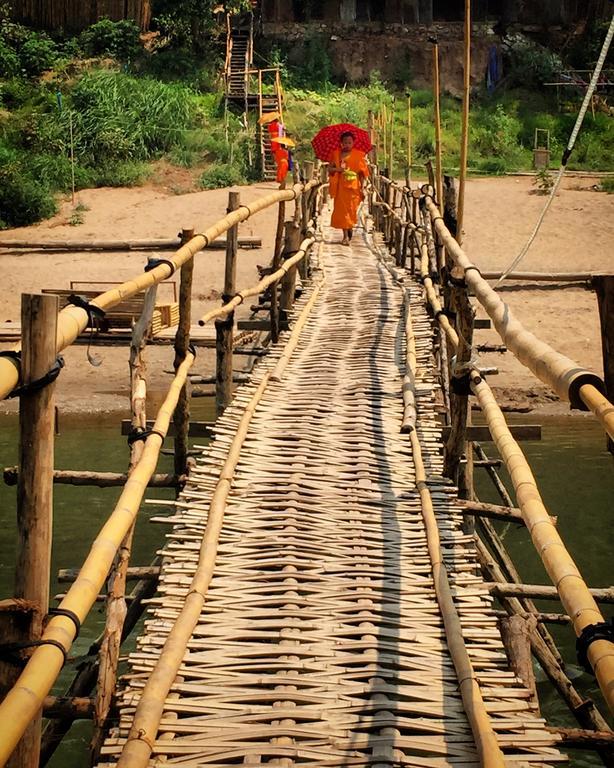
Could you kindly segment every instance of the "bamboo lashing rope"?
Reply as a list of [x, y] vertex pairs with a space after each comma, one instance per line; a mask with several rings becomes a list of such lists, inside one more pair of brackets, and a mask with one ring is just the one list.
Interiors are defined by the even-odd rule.
[[[518, 507], [548, 574], [556, 588], [566, 612], [570, 616], [577, 636], [589, 625], [604, 622], [603, 617], [577, 567], [569, 554], [543, 501], [528, 462], [508, 428], [503, 414], [488, 384], [481, 377], [478, 369], [472, 369], [471, 374], [471, 387], [479, 402], [492, 436], [509, 472], [516, 494]], [[606, 640], [597, 640], [588, 645], [588, 658], [610, 710], [614, 712], [614, 644]], [[447, 317], [440, 313], [441, 307], [431, 280], [428, 276], [428, 252], [423, 244], [421, 264], [421, 273], [428, 299], [451, 344], [456, 348], [459, 340]], [[466, 272], [467, 283], [473, 275], [479, 276], [475, 269]]]
[[[130, 475], [115, 508], [95, 539], [75, 581], [58, 607], [73, 612], [82, 624], [88, 614], [103, 586], [118, 548], [135, 519], [148, 483], [155, 471], [160, 451], [181, 391], [194, 360], [194, 356], [190, 351], [179, 367], [157, 416], [151, 433], [147, 438], [142, 456]], [[56, 645], [45, 644], [36, 648], [13, 688], [8, 693], [0, 705], [0, 766], [5, 766], [29, 723], [39, 710], [61, 671], [65, 656]], [[68, 653], [76, 636], [76, 625], [69, 617], [59, 615], [50, 618], [41, 640], [58, 642]]]
[[200, 616], [214, 572], [217, 556], [219, 538], [223, 523], [226, 505], [241, 452], [254, 413], [270, 381], [279, 381], [317, 299], [322, 283], [320, 283], [301, 312], [288, 340], [287, 354], [281, 358], [275, 369], [265, 374], [246, 407], [231, 443], [209, 506], [205, 531], [199, 553], [197, 566], [186, 599], [162, 649], [158, 662], [146, 682], [135, 713], [131, 729], [117, 764], [117, 768], [144, 768], [148, 763], [157, 734], [167, 698], [184, 657], [186, 649]]
[[464, 270], [466, 282], [493, 322], [497, 331], [508, 348], [522, 364], [529, 368], [539, 379], [550, 387], [562, 400], [570, 402], [573, 408], [588, 409], [597, 417], [610, 437], [614, 440], [614, 407], [603, 394], [605, 386], [601, 378], [595, 373], [580, 366], [574, 361], [558, 352], [527, 330], [515, 317], [509, 307], [491, 287], [455, 240], [445, 225], [437, 207], [431, 199], [427, 197], [426, 204], [434, 225], [448, 253], [455, 263]]
[[[113, 289], [103, 293], [90, 302], [94, 306], [107, 311], [123, 301], [166, 279], [207, 245], [236, 224], [246, 220], [257, 213], [279, 202], [295, 200], [302, 194], [317, 186], [320, 182], [315, 179], [305, 184], [296, 184], [291, 189], [275, 191], [248, 204], [243, 204], [236, 210], [216, 222], [202, 233], [198, 234], [187, 243], [177, 250], [170, 262], [174, 265], [173, 271], [168, 264], [161, 264], [153, 269], [125, 282]], [[59, 353], [74, 342], [77, 337], [87, 327], [89, 316], [86, 310], [75, 306], [68, 306], [58, 314], [57, 349]], [[0, 357], [0, 399], [6, 398], [19, 382], [19, 364], [15, 361]], [[12, 350], [19, 351], [21, 345], [16, 345]]]

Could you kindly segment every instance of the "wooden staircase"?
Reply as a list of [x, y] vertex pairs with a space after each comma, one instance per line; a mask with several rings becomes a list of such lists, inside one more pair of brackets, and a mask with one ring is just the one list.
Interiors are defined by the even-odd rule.
[[227, 45], [225, 71], [226, 95], [227, 100], [241, 103], [245, 103], [249, 94], [249, 75], [253, 60], [253, 18], [252, 14], [243, 15], [227, 14]]
[[[226, 59], [224, 73], [226, 100], [228, 104], [233, 104], [245, 112], [256, 111], [259, 118], [269, 113], [277, 112], [283, 120], [283, 93], [279, 68], [253, 69], [253, 14], [227, 14], [227, 40]], [[272, 152], [269, 134], [266, 126], [259, 126], [258, 140], [263, 178], [270, 180], [276, 178], [276, 165]]]

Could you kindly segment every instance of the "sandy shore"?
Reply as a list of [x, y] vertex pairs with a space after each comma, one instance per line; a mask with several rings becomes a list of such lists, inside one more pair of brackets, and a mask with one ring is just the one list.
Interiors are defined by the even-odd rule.
[[[70, 226], [71, 204], [65, 203], [57, 217], [36, 226], [0, 232], [0, 240], [48, 241], [61, 240], [173, 238], [183, 227], [201, 230], [225, 213], [228, 189], [173, 195], [160, 188], [145, 187], [132, 189], [102, 189], [79, 192], [79, 200], [86, 208], [82, 225]], [[608, 272], [614, 270], [614, 197], [593, 190], [594, 179], [567, 178], [550, 211], [539, 236], [522, 265], [522, 270]], [[530, 176], [471, 180], [468, 185], [464, 248], [482, 269], [502, 269], [514, 258], [531, 232], [545, 198], [533, 193]], [[583, 287], [523, 286], [511, 283], [502, 289], [505, 300], [528, 329], [576, 361], [601, 373], [601, 354], [596, 296]], [[5, 289], [0, 296], [0, 321], [19, 321], [20, 294], [47, 288], [68, 288], [71, 281], [90, 283], [108, 280], [121, 281], [139, 273], [147, 258], [147, 253], [26, 253], [2, 253]], [[96, 348], [104, 363], [97, 369], [87, 363], [85, 346], [77, 346], [65, 351], [66, 364], [58, 388], [58, 403], [62, 413], [126, 411], [128, 407], [128, 369], [126, 348]], [[568, 410], [510, 354], [483, 354], [486, 365], [496, 365], [501, 373], [489, 379], [505, 406], [560, 414]], [[256, 265], [269, 263], [273, 242], [277, 209], [268, 209], [240, 227], [240, 235], [262, 237], [262, 249], [239, 251], [237, 282], [240, 288], [256, 282]], [[199, 253], [195, 265], [194, 318], [219, 302], [219, 293], [223, 280], [224, 254], [218, 250]], [[171, 347], [150, 347], [148, 354], [152, 397], [166, 389], [173, 358]], [[273, 185], [263, 183], [238, 189], [246, 203], [270, 191]], [[210, 376], [214, 365], [214, 352], [207, 350], [198, 355], [195, 371]], [[501, 343], [495, 331], [476, 331], [475, 343]], [[0, 405], [2, 412], [15, 411], [16, 403], [7, 400]], [[238, 316], [249, 315], [249, 307], [243, 307]]]

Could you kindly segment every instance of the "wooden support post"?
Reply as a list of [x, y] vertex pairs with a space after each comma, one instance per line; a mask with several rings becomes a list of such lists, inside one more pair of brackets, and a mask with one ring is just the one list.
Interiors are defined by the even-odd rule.
[[[191, 259], [181, 266], [180, 275], [179, 306], [179, 323], [175, 338], [175, 351], [174, 370], [177, 370], [185, 358], [190, 344], [192, 286], [193, 281], [194, 259]], [[188, 454], [189, 448], [188, 437], [190, 417], [191, 383], [188, 377], [182, 388], [180, 394], [174, 414], [175, 432], [174, 445], [174, 469], [177, 476], [187, 475], [189, 468]], [[182, 229], [181, 243], [186, 243], [194, 237], [194, 229]], [[227, 242], [227, 249], [232, 235], [229, 231]], [[178, 487], [177, 495], [181, 492]]]
[[[0, 635], [3, 643], [24, 642], [34, 641], [40, 638], [41, 618], [41, 612], [38, 605], [24, 599], [9, 599], [0, 601]], [[31, 727], [24, 736], [12, 756], [8, 764], [12, 768], [20, 768], [24, 766], [34, 768], [38, 767], [38, 760], [40, 737], [40, 732], [31, 733]], [[20, 666], [8, 660], [0, 660], [0, 701], [17, 680], [21, 671]], [[26, 650], [14, 655], [26, 660], [29, 655]], [[40, 718], [38, 723], [40, 727]]]
[[[471, 444], [467, 442], [467, 426], [470, 419], [469, 394], [456, 394], [452, 385], [450, 394], [451, 416], [451, 431], [445, 447], [444, 474], [458, 486], [460, 499], [473, 499], [473, 473]], [[451, 381], [463, 382], [468, 372], [462, 368], [471, 360], [474, 312], [469, 300], [466, 287], [452, 285], [451, 289], [450, 304], [452, 309], [456, 314], [456, 328], [459, 338], [459, 344], [456, 354], [456, 367], [460, 372], [456, 378], [452, 369]], [[463, 465], [461, 461], [464, 454], [468, 461]], [[468, 518], [468, 528], [472, 527]]]
[[[97, 688], [94, 709], [94, 726], [91, 744], [93, 764], [98, 759], [115, 690], [122, 634], [127, 611], [126, 593], [126, 575], [130, 559], [135, 527], [134, 523], [125, 536], [118, 550], [113, 567], [109, 575], [105, 625], [100, 646]], [[129, 362], [131, 385], [131, 430], [145, 431], [147, 427], [146, 400], [146, 366], [144, 354], [147, 342], [147, 333], [150, 326], [156, 301], [157, 289], [155, 285], [146, 290], [141, 314], [132, 331]], [[138, 440], [130, 445], [129, 475], [140, 459], [144, 449], [144, 441]]]
[[536, 711], [539, 712], [539, 702], [537, 694], [535, 677], [532, 662], [530, 634], [536, 629], [537, 621], [534, 617], [524, 617], [515, 615], [500, 619], [500, 625], [501, 633], [506, 652], [512, 669], [522, 681], [531, 694], [531, 699]]
[[[281, 266], [284, 237], [285, 201], [280, 201], [278, 208], [278, 215], [275, 242], [272, 263], [272, 271], [275, 272]], [[271, 342], [274, 344], [278, 342], [279, 336], [279, 282], [277, 281], [270, 286], [271, 307], [270, 312], [270, 324]], [[279, 189], [285, 188], [285, 182], [283, 182]]]
[[[52, 537], [55, 404], [55, 383], [51, 382], [41, 388], [24, 393], [20, 398], [19, 423], [19, 478], [17, 492], [17, 528], [18, 534], [15, 585], [15, 597], [26, 601], [35, 608], [36, 612], [23, 640], [39, 639], [42, 629], [42, 619], [48, 612]], [[56, 362], [56, 342], [59, 299], [53, 295], [23, 294], [21, 308], [22, 344], [21, 379], [24, 386], [39, 381], [48, 374]], [[11, 759], [11, 764], [23, 768], [38, 767], [41, 735], [41, 718], [39, 714], [29, 725]]]
[[[610, 401], [614, 401], [614, 275], [594, 276], [592, 283], [597, 295], [600, 321], [604, 376], [606, 395]], [[614, 454], [614, 441], [607, 437], [607, 447], [610, 452]]]
[[[280, 307], [287, 317], [288, 312], [292, 309], [294, 302], [297, 266], [290, 268], [282, 280]], [[291, 221], [285, 223], [285, 237], [283, 258], [287, 259], [294, 255], [300, 248], [301, 238], [301, 230]]]
[[[303, 192], [301, 196], [301, 234], [302, 238], [306, 237], [309, 219], [309, 201], [310, 193]], [[313, 176], [314, 163], [310, 161], [306, 161], [303, 166], [304, 170], [305, 182], [310, 181]], [[301, 262], [299, 266], [299, 273], [302, 280], [308, 279], [308, 261], [306, 257]]]
[[[230, 312], [225, 318], [219, 318], [215, 320], [216, 336], [216, 413], [218, 418], [232, 401], [233, 330], [234, 326], [234, 312]], [[224, 287], [222, 297], [224, 303], [230, 300], [236, 292], [236, 266], [238, 231], [238, 225], [234, 225], [227, 231], [227, 243]], [[228, 202], [228, 213], [236, 210], [240, 204], [240, 196], [238, 192], [230, 192]]]

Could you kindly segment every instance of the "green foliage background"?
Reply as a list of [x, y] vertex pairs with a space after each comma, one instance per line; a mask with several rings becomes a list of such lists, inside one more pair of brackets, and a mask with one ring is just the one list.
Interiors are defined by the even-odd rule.
[[[159, 34], [153, 47], [144, 50], [137, 27], [130, 21], [112, 22], [105, 18], [74, 38], [52, 37], [11, 22], [6, 6], [0, 5], [0, 227], [25, 225], [54, 214], [57, 194], [71, 189], [70, 136], [72, 123], [76, 189], [97, 186], [123, 186], [143, 183], [159, 160], [194, 170], [194, 187], [211, 188], [245, 182], [259, 176], [254, 116], [247, 124], [241, 116], [226, 112], [218, 74], [223, 50], [215, 35], [217, 31], [212, 0], [155, 0], [154, 13]], [[561, 62], [550, 52], [521, 38], [507, 39], [508, 87], [493, 95], [478, 94], [472, 99], [469, 167], [473, 173], [499, 173], [531, 169], [534, 129], [549, 129], [553, 163], [557, 163], [573, 126], [576, 111], [562, 112], [539, 84]], [[402, 177], [407, 165], [406, 94], [411, 62], [400, 62], [397, 83], [383, 83], [375, 71], [369, 83], [354, 88], [334, 83], [324, 38], [316, 35], [306, 40], [299, 65], [291, 64], [287, 46], [269, 46], [260, 50], [261, 62], [280, 66], [286, 88], [285, 122], [298, 144], [297, 157], [310, 158], [310, 138], [325, 124], [345, 121], [366, 125], [368, 110], [378, 111], [383, 104], [395, 116], [393, 173]], [[614, 171], [614, 120], [604, 113], [588, 114], [569, 167]], [[422, 166], [434, 153], [433, 99], [429, 91], [412, 90], [412, 161], [414, 177], [423, 172]], [[453, 173], [459, 164], [460, 100], [444, 95], [442, 99], [442, 147], [446, 170]], [[248, 0], [236, 0], [237, 7], [246, 7]]]

